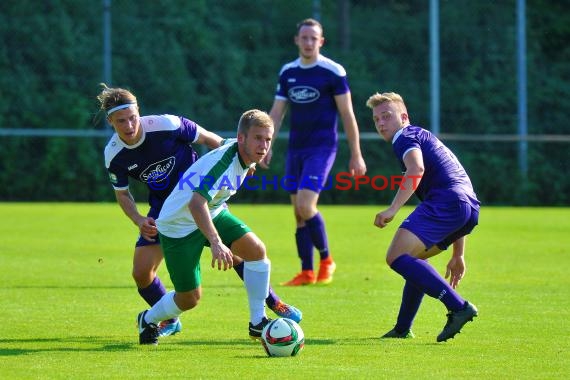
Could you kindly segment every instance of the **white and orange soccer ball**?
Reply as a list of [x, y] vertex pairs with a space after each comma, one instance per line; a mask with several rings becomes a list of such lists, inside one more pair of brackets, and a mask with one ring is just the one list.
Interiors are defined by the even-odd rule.
[[282, 357], [295, 356], [303, 349], [305, 340], [304, 337], [304, 333], [300, 326], [293, 320], [286, 318], [278, 318], [273, 320], [264, 327], [261, 337], [262, 344], [268, 356], [273, 357]]

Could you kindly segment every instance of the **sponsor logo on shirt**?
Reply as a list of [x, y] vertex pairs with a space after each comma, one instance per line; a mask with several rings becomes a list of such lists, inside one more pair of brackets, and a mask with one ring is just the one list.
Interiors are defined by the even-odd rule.
[[175, 165], [175, 156], [170, 157], [150, 165], [142, 172], [139, 177], [141, 181], [150, 184], [155, 183], [153, 184], [159, 183], [167, 179], [169, 175], [173, 169]]
[[308, 103], [316, 101], [320, 96], [320, 92], [315, 88], [308, 86], [296, 86], [289, 89], [288, 94], [289, 99], [293, 102], [298, 103]]
[[138, 167], [138, 164], [134, 164], [128, 167], [128, 169], [129, 171], [134, 169]]

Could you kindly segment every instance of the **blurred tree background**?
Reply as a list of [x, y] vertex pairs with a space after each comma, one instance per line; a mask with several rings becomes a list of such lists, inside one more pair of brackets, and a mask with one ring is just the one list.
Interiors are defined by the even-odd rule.
[[[139, 1], [111, 0], [112, 78], [110, 85], [128, 88], [138, 96], [142, 114], [167, 113], [186, 116], [209, 129], [233, 135], [241, 112], [250, 108], [270, 109], [280, 66], [298, 56], [293, 41], [296, 22], [316, 14], [324, 25], [326, 42], [321, 52], [346, 67], [361, 134], [375, 132], [365, 100], [376, 91], [395, 91], [405, 96], [412, 122], [430, 129], [429, 0], [222, 0], [143, 0]], [[114, 201], [114, 196], [104, 168], [103, 149], [111, 133], [98, 110], [96, 96], [104, 79], [103, 30], [104, 1], [86, 0], [3, 1], [0, 8], [0, 130], [12, 128], [74, 130], [76, 137], [0, 135], [0, 201]], [[517, 134], [516, 27], [516, 0], [487, 1], [440, 0], [441, 134], [512, 135]], [[570, 205], [570, 179], [562, 174], [569, 171], [569, 142], [528, 141], [528, 176], [519, 175], [516, 141], [443, 140], [464, 163], [484, 204], [515, 205]], [[570, 108], [570, 2], [566, 0], [526, 0], [529, 134], [570, 135], [568, 112]], [[388, 144], [377, 138], [360, 141], [370, 175], [399, 175], [399, 168]], [[324, 191], [322, 203], [389, 203], [394, 193], [365, 187], [357, 191]], [[241, 202], [289, 202], [285, 190], [260, 189], [239, 193]], [[282, 175], [285, 140], [278, 140], [271, 170], [257, 172], [270, 177]], [[346, 143], [342, 140], [333, 173], [346, 170], [348, 153]], [[142, 186], [133, 185], [136, 199], [145, 200]], [[94, 130], [102, 135], [89, 134]]]

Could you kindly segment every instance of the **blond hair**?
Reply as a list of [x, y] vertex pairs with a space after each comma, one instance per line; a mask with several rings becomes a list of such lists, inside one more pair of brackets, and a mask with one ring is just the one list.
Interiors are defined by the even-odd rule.
[[387, 102], [391, 102], [398, 103], [401, 107], [404, 112], [406, 108], [403, 98], [399, 94], [392, 92], [377, 93], [373, 94], [375, 95], [370, 96], [365, 105], [372, 109], [379, 105]]
[[247, 135], [251, 127], [256, 126], [269, 128], [273, 128], [274, 126], [273, 120], [271, 118], [266, 112], [256, 109], [251, 109], [243, 113], [239, 120], [238, 127], [238, 133], [241, 134]]

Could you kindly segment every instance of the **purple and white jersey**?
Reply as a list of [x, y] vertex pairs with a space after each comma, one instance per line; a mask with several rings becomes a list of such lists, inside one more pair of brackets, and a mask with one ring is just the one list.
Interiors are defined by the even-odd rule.
[[146, 184], [149, 190], [149, 204], [151, 208], [150, 216], [157, 217], [163, 203], [177, 183], [179, 177], [197, 158], [197, 154], [190, 144], [196, 141], [199, 135], [199, 127], [195, 122], [182, 117], [170, 115], [153, 115], [140, 117], [142, 137], [136, 145], [126, 145], [115, 132], [104, 149], [105, 163], [114, 190], [127, 190], [129, 186], [129, 177]]
[[410, 125], [399, 130], [394, 136], [392, 142], [394, 151], [402, 166], [402, 171], [406, 170], [403, 159], [410, 150], [421, 149], [424, 163], [424, 174], [415, 193], [421, 201], [447, 202], [458, 199], [467, 202], [478, 209], [479, 203], [477, 199], [471, 182], [466, 172], [454, 154], [432, 133], [420, 127]]
[[313, 150], [316, 143], [320, 147], [336, 150], [338, 137], [337, 129], [338, 121], [338, 112], [335, 101], [334, 96], [350, 92], [345, 69], [337, 63], [319, 54], [317, 61], [310, 65], [303, 66], [299, 58], [292, 62], [285, 64], [281, 69], [275, 98], [288, 101], [290, 112], [290, 124], [289, 149], [297, 151]]

